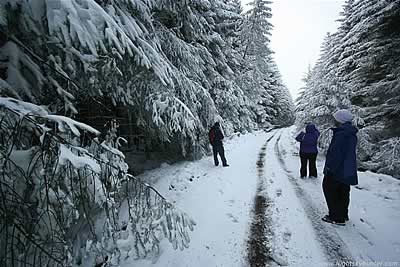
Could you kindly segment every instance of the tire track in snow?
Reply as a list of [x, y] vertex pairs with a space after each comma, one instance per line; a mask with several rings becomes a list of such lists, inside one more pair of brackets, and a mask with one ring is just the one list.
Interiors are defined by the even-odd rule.
[[254, 202], [253, 216], [250, 228], [250, 236], [247, 242], [248, 262], [250, 266], [259, 267], [269, 266], [273, 259], [271, 256], [271, 227], [270, 228], [271, 219], [267, 212], [270, 206], [270, 200], [266, 194], [265, 187], [264, 164], [267, 146], [272, 139], [277, 134], [274, 134], [268, 138], [266, 142], [261, 149], [257, 163], [258, 183], [257, 190]]
[[[296, 194], [300, 201], [316, 233], [317, 238], [321, 246], [324, 250], [324, 253], [328, 261], [335, 263], [336, 262], [352, 261], [354, 263], [353, 258], [347, 246], [337, 233], [332, 227], [334, 225], [329, 225], [321, 220], [322, 215], [320, 210], [314, 205], [312, 200], [308, 194], [304, 191], [298, 182], [298, 179], [296, 179], [286, 165], [279, 147], [279, 144], [282, 134], [281, 132], [276, 141], [275, 146], [275, 153], [282, 168], [286, 173], [289, 180], [293, 186], [295, 190]], [[341, 226], [335, 226], [338, 227], [343, 227]]]

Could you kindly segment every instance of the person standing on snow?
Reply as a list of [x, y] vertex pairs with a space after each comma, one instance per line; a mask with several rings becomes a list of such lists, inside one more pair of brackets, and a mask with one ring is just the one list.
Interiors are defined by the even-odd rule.
[[347, 110], [343, 109], [334, 113], [335, 124], [338, 128], [332, 128], [333, 136], [326, 156], [326, 160], [324, 169], [323, 190], [328, 208], [329, 214], [322, 218], [322, 220], [327, 222], [341, 225], [345, 225], [345, 221], [349, 220], [348, 212], [348, 208], [350, 200], [350, 185], [358, 185], [357, 168], [356, 155], [357, 135], [358, 129], [352, 125], [353, 115]]
[[307, 175], [307, 164], [308, 162], [309, 176], [310, 177], [318, 178], [317, 174], [316, 161], [318, 153], [317, 145], [319, 136], [320, 134], [314, 124], [310, 123], [306, 125], [306, 132], [301, 132], [296, 136], [296, 141], [300, 142], [300, 158], [301, 160], [300, 177], [304, 179]]
[[227, 161], [225, 157], [224, 149], [222, 140], [224, 139], [224, 136], [220, 127], [220, 126], [219, 122], [216, 122], [209, 132], [209, 140], [212, 146], [213, 150], [214, 160], [215, 166], [219, 166], [218, 155], [219, 153], [222, 163], [224, 167], [228, 167]]

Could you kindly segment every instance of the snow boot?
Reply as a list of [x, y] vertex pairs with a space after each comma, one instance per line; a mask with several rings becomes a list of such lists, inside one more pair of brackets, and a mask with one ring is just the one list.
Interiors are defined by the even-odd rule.
[[231, 165], [226, 164], [224, 165], [222, 166], [224, 167], [229, 167]]
[[342, 226], [345, 226], [345, 220], [333, 220], [333, 219], [328, 216], [330, 215], [327, 215], [323, 217], [322, 220], [329, 223]]

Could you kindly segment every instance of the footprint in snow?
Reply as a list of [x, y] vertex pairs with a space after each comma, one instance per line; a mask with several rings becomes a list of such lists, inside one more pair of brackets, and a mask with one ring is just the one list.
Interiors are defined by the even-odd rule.
[[271, 260], [275, 262], [278, 266], [287, 266], [289, 265], [287, 257], [281, 252], [275, 251], [273, 251], [272, 255], [270, 257]]
[[182, 191], [183, 191], [187, 189], [187, 186], [185, 186], [180, 189]]
[[[360, 209], [361, 214], [366, 214], [367, 212], [366, 208], [364, 207], [362, 207], [361, 211]], [[363, 219], [361, 218], [360, 219], [363, 223]]]
[[230, 213], [225, 214], [230, 218], [232, 222], [237, 223], [238, 223], [238, 221], [237, 217], [236, 217]]
[[385, 200], [393, 201], [394, 199], [392, 197], [382, 194], [377, 194], [377, 196], [381, 197]]
[[290, 241], [292, 234], [293, 233], [289, 230], [287, 228], [283, 234], [283, 240], [286, 244], [287, 243]]
[[355, 188], [359, 190], [364, 190], [369, 191], [367, 189], [359, 185], [356, 185]]
[[374, 243], [369, 240], [367, 236], [360, 232], [359, 233], [359, 234], [362, 238], [366, 240], [370, 246], [374, 246]]
[[282, 189], [277, 189], [276, 192], [276, 196], [279, 197], [282, 195]]
[[360, 221], [364, 223], [372, 229], [370, 230], [375, 230], [376, 229], [371, 223], [366, 220], [362, 218], [360, 218]]

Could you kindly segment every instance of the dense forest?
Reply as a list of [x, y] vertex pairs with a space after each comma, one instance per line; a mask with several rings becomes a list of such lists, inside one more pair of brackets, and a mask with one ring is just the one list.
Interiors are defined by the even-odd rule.
[[358, 159], [360, 169], [369, 170], [400, 176], [400, 20], [400, 0], [347, 0], [339, 17], [340, 26], [336, 32], [327, 35], [322, 46], [319, 60], [313, 68], [309, 70], [305, 77], [305, 85], [297, 101], [297, 117], [296, 124], [301, 128], [305, 122], [312, 121], [324, 130], [321, 140], [321, 145], [325, 150], [330, 139], [328, 128], [332, 125], [332, 113], [339, 108], [348, 108], [356, 115], [355, 123], [359, 129]]
[[180, 1], [162, 0], [70, 0], [37, 0], [33, 1], [7, 0], [0, 3], [0, 68], [1, 94], [46, 106], [49, 111], [78, 119], [98, 128], [105, 124], [100, 117], [107, 119], [115, 117], [121, 119], [121, 135], [132, 132], [144, 136], [144, 145], [148, 150], [169, 151], [175, 155], [189, 158], [201, 155], [207, 147], [206, 131], [216, 121], [220, 121], [226, 133], [243, 132], [270, 125], [290, 125], [294, 119], [291, 97], [282, 80], [269, 46], [271, 9], [269, 1], [252, 1], [247, 12], [243, 13], [239, 0], [184, 0]]
[[176, 250], [189, 247], [189, 233], [197, 224], [184, 212], [179, 210], [154, 188], [135, 176], [140, 163], [134, 152], [139, 151], [149, 160], [156, 154], [165, 160], [198, 159], [209, 151], [208, 130], [216, 122], [220, 122], [224, 133], [228, 136], [236, 132], [244, 133], [273, 126], [289, 126], [295, 123], [300, 129], [308, 122], [314, 122], [321, 130], [320, 147], [325, 151], [330, 140], [333, 111], [346, 107], [356, 115], [354, 122], [359, 129], [358, 161], [360, 169], [400, 176], [400, 17], [400, 0], [347, 0], [340, 15], [338, 32], [328, 34], [323, 42], [319, 59], [305, 75], [305, 83], [295, 104], [283, 82], [270, 45], [272, 12], [270, 0], [252, 0], [244, 11], [240, 0], [0, 0], [0, 167], [0, 266], [116, 266], [126, 259], [158, 259], [161, 239], [166, 238]]
[[189, 231], [193, 229], [195, 222], [169, 202], [154, 188], [132, 175], [136, 162], [127, 158], [126, 148], [167, 153], [177, 158], [198, 158], [208, 150], [208, 128], [219, 120], [226, 134], [251, 131], [274, 125], [290, 125], [294, 120], [294, 107], [289, 92], [283, 83], [269, 44], [272, 25], [270, 1], [258, 0], [252, 2], [244, 13], [238, 0], [1, 0], [0, 5], [0, 185], [0, 232], [0, 266], [116, 266], [124, 259], [157, 258], [160, 252], [159, 243], [165, 237], [175, 249], [183, 249], [189, 246]]

